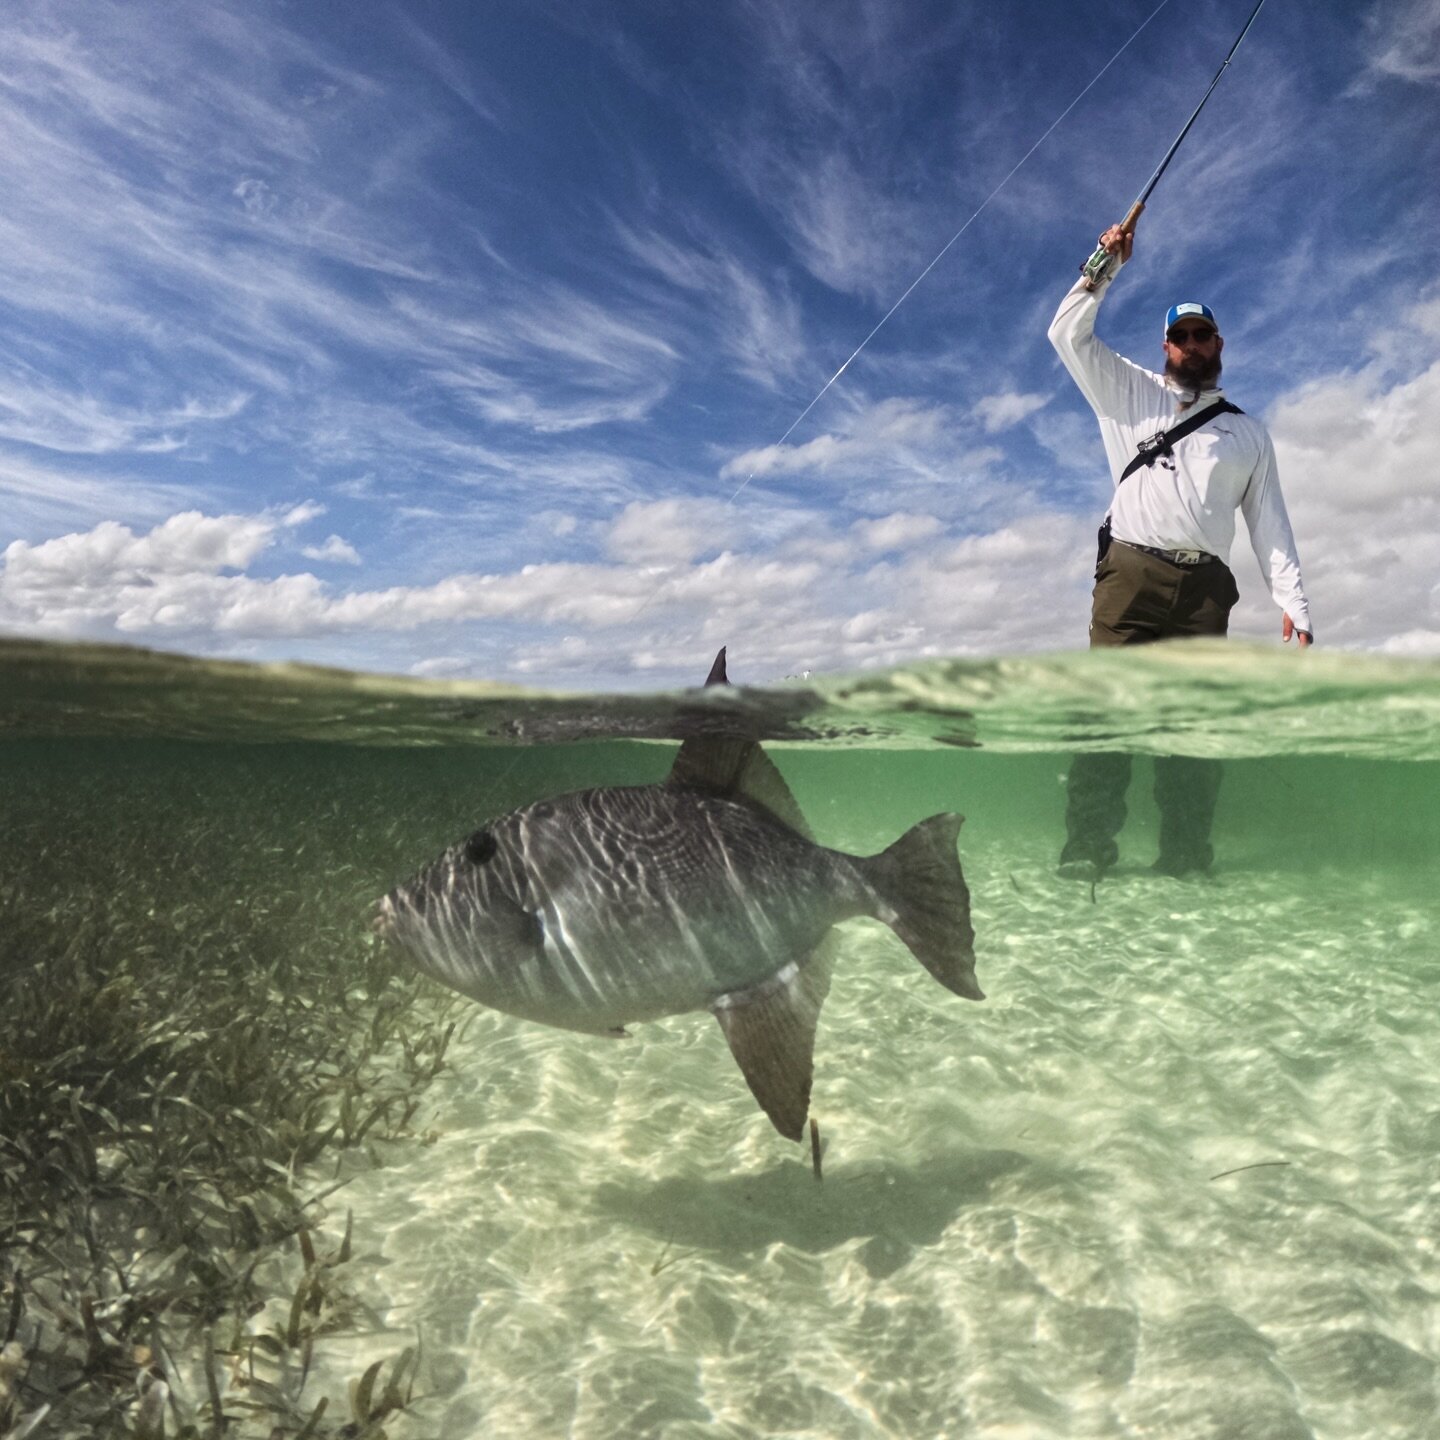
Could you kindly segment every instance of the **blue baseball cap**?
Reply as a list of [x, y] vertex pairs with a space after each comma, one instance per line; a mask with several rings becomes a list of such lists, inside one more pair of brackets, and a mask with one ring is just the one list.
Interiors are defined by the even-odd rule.
[[1212, 310], [1207, 306], [1198, 302], [1183, 302], [1170, 307], [1166, 314], [1165, 327], [1166, 335], [1181, 319], [1188, 318], [1203, 319], [1218, 331], [1218, 326]]

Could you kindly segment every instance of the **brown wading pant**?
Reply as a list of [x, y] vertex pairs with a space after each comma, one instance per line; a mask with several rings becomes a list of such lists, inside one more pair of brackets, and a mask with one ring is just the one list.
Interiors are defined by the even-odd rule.
[[[1225, 635], [1238, 592], [1232, 572], [1219, 558], [1193, 567], [1180, 565], [1115, 542], [1098, 566], [1092, 601], [1090, 648], [1140, 644], [1177, 637]], [[1158, 868], [1174, 873], [1208, 868], [1213, 858], [1210, 834], [1222, 771], [1218, 761], [1176, 756], [1155, 758], [1155, 796], [1161, 819]], [[1126, 816], [1125, 794], [1131, 775], [1131, 756], [1121, 752], [1076, 755], [1067, 779], [1066, 842], [1060, 862], [1088, 861], [1105, 870], [1118, 859], [1117, 837]]]

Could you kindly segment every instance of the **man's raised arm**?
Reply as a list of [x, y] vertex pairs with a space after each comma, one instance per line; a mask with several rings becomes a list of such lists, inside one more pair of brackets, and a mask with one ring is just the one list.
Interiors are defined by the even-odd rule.
[[[1152, 376], [1119, 355], [1095, 336], [1094, 329], [1099, 305], [1119, 268], [1092, 289], [1079, 279], [1065, 295], [1048, 330], [1049, 340], [1092, 409], [1102, 417], [1121, 418], [1129, 408], [1135, 395], [1154, 383]], [[1134, 235], [1114, 225], [1100, 237], [1100, 244], [1119, 257], [1120, 266], [1131, 257]]]

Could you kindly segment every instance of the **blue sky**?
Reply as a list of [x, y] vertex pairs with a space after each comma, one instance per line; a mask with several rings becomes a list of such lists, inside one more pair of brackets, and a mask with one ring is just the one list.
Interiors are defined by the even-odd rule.
[[[1094, 422], [1045, 341], [1045, 325], [1101, 228], [1124, 212], [1205, 89], [1251, 8], [1251, 0], [935, 3], [912, 0], [605, 0], [381, 4], [14, 0], [0, 11], [0, 631], [583, 689], [695, 682], [722, 642], [740, 679], [1084, 644], [1093, 535], [1110, 488]], [[1410, 655], [1440, 655], [1440, 188], [1440, 0], [1270, 0], [1141, 220], [1136, 255], [1107, 300], [1099, 329], [1122, 353], [1159, 368], [1163, 309], [1177, 298], [1208, 300], [1226, 332], [1226, 392], [1271, 425], [1320, 643]], [[845, 358], [1132, 34], [1113, 66], [996, 196], [784, 443], [777, 443]], [[1232, 560], [1244, 595], [1233, 630], [1278, 644], [1279, 623], [1241, 528]]]

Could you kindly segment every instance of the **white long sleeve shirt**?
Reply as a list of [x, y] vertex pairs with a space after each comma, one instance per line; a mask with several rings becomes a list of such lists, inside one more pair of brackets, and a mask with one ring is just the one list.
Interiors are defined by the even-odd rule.
[[[1236, 509], [1243, 511], [1261, 573], [1276, 603], [1301, 631], [1312, 630], [1293, 534], [1281, 491], [1273, 446], [1264, 424], [1249, 415], [1220, 414], [1175, 444], [1173, 457], [1136, 470], [1120, 485], [1119, 478], [1142, 442], [1181, 420], [1180, 403], [1192, 393], [1124, 358], [1094, 336], [1095, 318], [1109, 279], [1092, 293], [1079, 282], [1066, 294], [1048, 331], [1052, 345], [1096, 414], [1116, 490], [1110, 511], [1113, 538], [1165, 549], [1205, 551], [1227, 561], [1234, 541]], [[1192, 410], [1222, 397], [1220, 389], [1201, 392]]]

